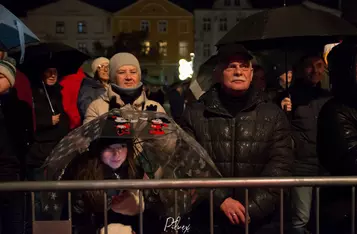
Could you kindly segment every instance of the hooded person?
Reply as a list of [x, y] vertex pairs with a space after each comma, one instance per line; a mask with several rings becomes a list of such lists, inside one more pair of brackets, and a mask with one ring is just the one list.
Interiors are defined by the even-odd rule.
[[[356, 68], [357, 58], [357, 46], [354, 44], [343, 43], [333, 48], [328, 57], [328, 65], [329, 73], [332, 84], [332, 90], [334, 97], [327, 102], [321, 110], [318, 119], [317, 146], [317, 151], [320, 162], [330, 175], [335, 176], [357, 176], [357, 150], [356, 146], [357, 142], [357, 106], [356, 102], [357, 94]], [[350, 187], [324, 188], [325, 191], [320, 193], [326, 195], [321, 197], [321, 207], [325, 208], [319, 212], [324, 215], [319, 219], [325, 229], [327, 233], [351, 233], [350, 226], [352, 215], [351, 212], [351, 202], [352, 200]], [[356, 223], [356, 219], [351, 221]]]
[[40, 180], [40, 178], [34, 178], [32, 174], [41, 174], [43, 177], [43, 170], [41, 167], [44, 162], [49, 155], [56, 144], [66, 135], [67, 135], [70, 129], [70, 123], [69, 118], [65, 111], [63, 104], [62, 86], [58, 83], [58, 72], [55, 65], [51, 60], [46, 63], [44, 63], [42, 67], [38, 67], [36, 78], [39, 82], [33, 86], [33, 98], [36, 121], [36, 131], [34, 135], [34, 142], [31, 147], [27, 158], [27, 165], [29, 180]]
[[94, 75], [94, 77], [85, 77], [82, 82], [79, 92], [77, 102], [78, 109], [80, 113], [82, 121], [85, 119], [85, 114], [90, 104], [95, 100], [106, 93], [108, 89], [110, 80], [109, 79], [109, 59], [104, 57], [100, 57], [92, 61], [91, 68], [92, 72]]
[[88, 108], [85, 115], [84, 123], [87, 123], [114, 108], [120, 108], [128, 105], [132, 106], [136, 110], [155, 111], [165, 113], [164, 108], [158, 103], [147, 98], [141, 80], [141, 71], [139, 62], [135, 56], [129, 53], [118, 53], [111, 58], [109, 62], [110, 72], [109, 72], [111, 84], [108, 88], [107, 92], [91, 103]]

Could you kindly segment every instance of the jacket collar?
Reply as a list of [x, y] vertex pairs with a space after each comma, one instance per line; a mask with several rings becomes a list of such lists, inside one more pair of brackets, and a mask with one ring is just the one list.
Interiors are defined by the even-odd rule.
[[[112, 97], [116, 97], [116, 99], [117, 103], [121, 106], [125, 106], [125, 104], [122, 100], [119, 94], [115, 93], [112, 89], [110, 85], [109, 86], [106, 92], [100, 96], [104, 101], [109, 103]], [[147, 99], [145, 92], [146, 91], [142, 91], [141, 95], [134, 101], [133, 106], [136, 109], [141, 110], [143, 103], [144, 103], [148, 100]]]
[[95, 89], [104, 88], [104, 86], [99, 80], [95, 80], [94, 78], [85, 77], [82, 82], [82, 86], [87, 86], [91, 87]]
[[[215, 85], [200, 98], [200, 101], [204, 103], [205, 107], [205, 110], [211, 113], [218, 115], [229, 117], [233, 117], [224, 107], [219, 97], [219, 95], [220, 85], [218, 84], [216, 85]], [[264, 102], [264, 100], [260, 91], [255, 91], [257, 90], [252, 89], [249, 95], [248, 101], [247, 102], [245, 106], [242, 110], [241, 112], [249, 111], [249, 110], [253, 109], [260, 103]]]

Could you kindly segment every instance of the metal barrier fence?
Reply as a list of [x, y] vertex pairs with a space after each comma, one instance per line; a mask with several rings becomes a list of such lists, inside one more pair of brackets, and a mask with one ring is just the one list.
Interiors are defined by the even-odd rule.
[[[34, 203], [34, 191], [55, 191], [60, 190], [65, 191], [86, 190], [96, 190], [123, 189], [136, 189], [140, 190], [140, 208], [143, 201], [142, 189], [176, 189], [211, 188], [210, 197], [210, 233], [214, 234], [213, 201], [213, 188], [245, 188], [245, 207], [248, 211], [248, 200], [249, 192], [248, 188], [257, 187], [274, 188], [280, 188], [280, 234], [284, 234], [284, 197], [283, 188], [296, 187], [316, 187], [316, 229], [315, 234], [320, 234], [319, 222], [320, 214], [320, 187], [327, 186], [351, 186], [351, 193], [352, 197], [351, 204], [351, 233], [355, 234], [355, 187], [357, 184], [357, 177], [286, 177], [282, 178], [277, 177], [273, 178], [240, 178], [204, 179], [190, 179], [168, 180], [116, 180], [94, 181], [54, 181], [32, 182], [8, 182], [0, 183], [0, 192], [18, 191], [31, 192], [32, 202], [32, 215], [35, 216]], [[107, 224], [108, 226], [107, 207], [107, 195], [104, 191], [104, 218], [105, 234], [108, 234]], [[68, 192], [69, 219], [71, 220], [71, 193]], [[140, 233], [143, 233], [143, 214], [140, 212]], [[249, 234], [249, 222], [245, 223], [245, 233]], [[246, 211], [246, 221], [250, 216]]]

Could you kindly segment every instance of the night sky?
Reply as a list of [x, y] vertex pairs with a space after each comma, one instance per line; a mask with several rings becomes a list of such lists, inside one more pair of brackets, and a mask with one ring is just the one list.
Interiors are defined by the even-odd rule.
[[[26, 1], [20, 0], [0, 0], [1, 5], [2, 4], [15, 14], [19, 16], [24, 16], [26, 11], [26, 10], [35, 8], [42, 5], [54, 2], [54, 0], [30, 0]], [[84, 1], [109, 11], [114, 12], [122, 8], [135, 2], [135, 0], [82, 0]], [[180, 6], [190, 11], [199, 8], [210, 8], [215, 0], [170, 0]], [[284, 0], [252, 0], [253, 7], [260, 8], [267, 8], [283, 6]], [[338, 0], [312, 0], [317, 3], [318, 3], [335, 8], [337, 8]], [[302, 0], [286, 0], [287, 5], [296, 4], [302, 2]]]

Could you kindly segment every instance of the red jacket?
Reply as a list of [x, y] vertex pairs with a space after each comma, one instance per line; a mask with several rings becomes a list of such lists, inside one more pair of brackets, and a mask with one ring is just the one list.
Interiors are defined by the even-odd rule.
[[69, 116], [70, 122], [70, 128], [73, 129], [81, 125], [81, 118], [78, 110], [77, 103], [78, 95], [81, 84], [84, 77], [86, 76], [81, 67], [76, 74], [69, 75], [64, 77], [63, 78], [60, 83], [60, 85], [64, 88], [62, 89], [63, 103], [64, 109], [68, 116]]

